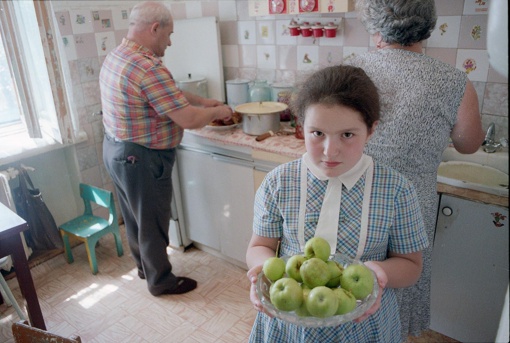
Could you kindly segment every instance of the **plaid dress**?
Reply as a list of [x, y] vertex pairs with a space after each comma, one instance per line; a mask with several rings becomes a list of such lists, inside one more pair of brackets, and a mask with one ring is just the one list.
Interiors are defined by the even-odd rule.
[[[412, 185], [403, 176], [389, 168], [374, 162], [374, 170], [367, 239], [362, 261], [386, 259], [388, 251], [404, 254], [423, 250], [428, 245], [416, 193]], [[393, 289], [387, 288], [383, 291], [380, 309], [366, 320], [360, 323], [349, 322], [336, 327], [306, 328], [287, 323], [259, 312], [255, 321], [250, 338], [250, 342], [349, 342], [358, 343], [363, 342], [392, 343], [401, 342], [401, 328], [396, 297]], [[291, 255], [300, 253], [297, 227], [299, 207], [301, 159], [278, 166], [268, 174], [256, 194], [253, 230], [256, 235], [281, 239], [280, 255]], [[350, 191], [343, 187], [340, 209], [338, 237], [336, 251], [354, 259], [358, 245], [365, 176], [362, 176]], [[328, 181], [321, 181], [308, 172], [307, 180], [308, 190], [305, 219], [305, 241], [313, 237], [319, 216]]]

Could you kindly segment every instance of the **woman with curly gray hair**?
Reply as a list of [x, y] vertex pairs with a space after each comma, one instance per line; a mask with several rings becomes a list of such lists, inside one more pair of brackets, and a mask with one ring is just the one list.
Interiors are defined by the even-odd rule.
[[408, 335], [420, 335], [421, 331], [430, 328], [430, 301], [431, 257], [437, 212], [438, 196], [436, 191], [437, 171], [444, 150], [451, 140], [455, 148], [461, 153], [475, 153], [484, 139], [476, 91], [465, 73], [450, 65], [426, 55], [423, 50], [423, 41], [429, 38], [436, 24], [437, 17], [434, 0], [357, 0], [356, 7], [360, 20], [371, 35], [376, 46], [375, 50], [354, 57], [345, 63], [363, 68], [377, 86], [381, 100], [381, 120], [371, 139], [365, 147], [365, 152], [377, 161], [388, 165], [401, 172], [412, 182], [417, 190], [430, 244], [423, 252], [423, 269], [421, 278], [415, 286], [397, 290], [402, 324], [402, 340], [406, 340]]

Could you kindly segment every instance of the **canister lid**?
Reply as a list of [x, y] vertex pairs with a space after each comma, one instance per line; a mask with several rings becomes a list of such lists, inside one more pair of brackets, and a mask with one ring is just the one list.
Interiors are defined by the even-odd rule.
[[250, 80], [244, 79], [234, 79], [230, 80], [227, 80], [226, 83], [229, 84], [243, 84], [250, 83]]

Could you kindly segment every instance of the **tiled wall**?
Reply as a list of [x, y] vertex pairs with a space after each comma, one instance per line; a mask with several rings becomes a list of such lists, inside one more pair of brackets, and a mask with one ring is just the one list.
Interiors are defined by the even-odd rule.
[[[175, 20], [215, 15], [219, 19], [225, 80], [236, 78], [265, 79], [271, 82], [293, 83], [305, 72], [332, 64], [341, 63], [351, 56], [374, 48], [369, 36], [353, 12], [342, 14], [317, 14], [300, 17], [284, 15], [249, 17], [248, 0], [211, 0], [207, 1], [167, 1]], [[99, 166], [104, 184], [108, 182], [101, 164], [101, 152], [102, 130], [100, 118], [89, 115], [100, 109], [100, 100], [98, 82], [99, 69], [105, 55], [120, 42], [127, 32], [127, 18], [130, 8], [138, 2], [130, 1], [54, 1], [55, 13], [63, 39], [71, 71], [74, 88], [75, 102], [78, 106], [82, 125], [92, 139], [88, 146], [81, 148], [84, 157], [79, 159], [83, 172], [92, 165]], [[500, 75], [490, 67], [486, 48], [487, 12], [490, 0], [436, 0], [438, 19], [436, 30], [426, 42], [424, 52], [465, 71], [473, 82], [478, 93], [484, 128], [495, 121], [497, 138], [508, 136], [508, 79]], [[335, 38], [290, 37], [287, 27], [291, 19], [341, 23], [341, 28]]]

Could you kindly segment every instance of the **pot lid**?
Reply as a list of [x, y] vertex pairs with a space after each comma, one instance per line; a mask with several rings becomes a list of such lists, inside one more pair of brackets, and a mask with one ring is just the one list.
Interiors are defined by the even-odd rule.
[[277, 102], [250, 102], [252, 103], [247, 103], [239, 105], [235, 107], [235, 112], [243, 114], [253, 114], [257, 115], [264, 114], [271, 114], [278, 113], [287, 109], [288, 105], [283, 103]]
[[206, 78], [202, 76], [193, 76], [192, 78], [192, 74], [188, 74], [188, 77], [184, 79], [178, 80], [175, 81], [178, 83], [193, 83], [197, 82], [206, 81]]

